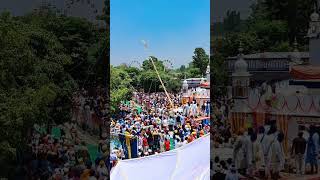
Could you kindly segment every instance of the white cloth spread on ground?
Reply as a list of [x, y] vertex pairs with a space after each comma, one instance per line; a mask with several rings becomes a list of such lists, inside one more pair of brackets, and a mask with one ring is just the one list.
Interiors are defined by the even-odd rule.
[[112, 169], [111, 174], [111, 180], [149, 180], [151, 179], [158, 180], [210, 180], [210, 134], [207, 135], [196, 140], [179, 148], [170, 151], [155, 155], [134, 159], [125, 160], [119, 161], [117, 165]]

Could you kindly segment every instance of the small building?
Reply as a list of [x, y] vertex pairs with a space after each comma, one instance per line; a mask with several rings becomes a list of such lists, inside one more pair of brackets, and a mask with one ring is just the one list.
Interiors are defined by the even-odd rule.
[[[252, 79], [259, 84], [265, 81], [278, 80], [282, 80], [290, 78], [289, 67], [294, 58], [295, 52], [261, 52], [263, 53], [250, 54], [242, 56], [248, 65], [248, 72], [252, 75]], [[238, 57], [228, 57], [226, 60], [227, 71], [231, 74], [235, 71], [235, 63]], [[309, 63], [309, 52], [300, 52], [301, 60], [305, 63]]]
[[183, 103], [191, 102], [195, 100], [198, 104], [202, 104], [207, 101], [210, 102], [210, 66], [207, 66], [206, 77], [207, 78], [194, 78], [184, 79], [182, 83], [182, 99]]
[[205, 81], [207, 79], [203, 78], [187, 78], [189, 79], [185, 79], [181, 82], [184, 83], [184, 81], [186, 81], [188, 85], [189, 90], [191, 88], [195, 88], [200, 86], [201, 82], [201, 81]]

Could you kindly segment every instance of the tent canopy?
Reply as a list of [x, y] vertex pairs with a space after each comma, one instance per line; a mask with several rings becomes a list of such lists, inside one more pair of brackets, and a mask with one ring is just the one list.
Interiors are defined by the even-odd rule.
[[311, 80], [320, 79], [320, 66], [302, 65], [292, 66], [290, 73], [295, 79], [304, 80]]
[[192, 180], [196, 179], [203, 180], [210, 180], [210, 133], [188, 144], [176, 149], [166, 152], [159, 154], [135, 159], [123, 160], [118, 162], [118, 163], [111, 172], [111, 180], [148, 180], [152, 179], [175, 180]]

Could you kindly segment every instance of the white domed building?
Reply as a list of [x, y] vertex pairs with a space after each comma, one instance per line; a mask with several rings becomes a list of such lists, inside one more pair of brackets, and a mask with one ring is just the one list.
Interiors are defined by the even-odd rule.
[[187, 79], [185, 78], [182, 83], [182, 99], [183, 103], [192, 102], [194, 99], [198, 104], [202, 104], [206, 102], [206, 101], [210, 101], [210, 67], [208, 64], [206, 72], [206, 78], [202, 77], [203, 78], [189, 78]]
[[[320, 53], [319, 49], [320, 45], [320, 15], [316, 12], [310, 16], [311, 19], [308, 36], [310, 40], [309, 48], [310, 58], [307, 62], [302, 60], [303, 54], [297, 49], [297, 42], [294, 43], [295, 48], [293, 52], [290, 52], [291, 58], [288, 69], [289, 78], [272, 82], [268, 81], [264, 81], [261, 86], [253, 87], [249, 86], [250, 79], [254, 79], [249, 70], [250, 66], [247, 60], [242, 53], [242, 47], [239, 48], [239, 54], [234, 64], [234, 69], [232, 75], [232, 96], [234, 103], [230, 113], [230, 122], [233, 132], [238, 132], [240, 129], [249, 127], [257, 128], [264, 125], [267, 119], [276, 121], [278, 128], [284, 133], [285, 137], [284, 147], [287, 151], [292, 142], [291, 141], [296, 135], [300, 126], [308, 126], [312, 124], [320, 128]], [[273, 72], [273, 76], [277, 76], [279, 72]], [[265, 60], [268, 64], [272, 63]]]
[[237, 99], [243, 99], [247, 98], [248, 94], [248, 89], [250, 81], [250, 77], [251, 75], [248, 71], [248, 65], [246, 61], [244, 60], [243, 55], [243, 49], [240, 44], [238, 57], [237, 61], [236, 61], [234, 66], [235, 70], [233, 74], [232, 75], [232, 88], [233, 86], [232, 96]]

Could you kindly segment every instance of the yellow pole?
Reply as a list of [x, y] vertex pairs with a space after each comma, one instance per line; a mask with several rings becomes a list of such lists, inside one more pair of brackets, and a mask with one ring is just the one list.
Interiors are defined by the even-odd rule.
[[[159, 79], [164, 90], [166, 95], [169, 100], [171, 107], [171, 108], [175, 108], [174, 107], [173, 103], [166, 89], [166, 87], [165, 87], [163, 82], [158, 72], [153, 60], [151, 56], [150, 55], [150, 59], [156, 72]], [[142, 44], [143, 43], [145, 50], [148, 50], [148, 45], [146, 41], [145, 40], [141, 40]], [[149, 53], [151, 54], [150, 51]]]
[[167, 97], [168, 97], [171, 107], [171, 108], [175, 108], [174, 107], [173, 103], [166, 89], [166, 87], [165, 87], [163, 82], [159, 74], [152, 58], [151, 56], [150, 59], [156, 72], [159, 79], [165, 92]]

